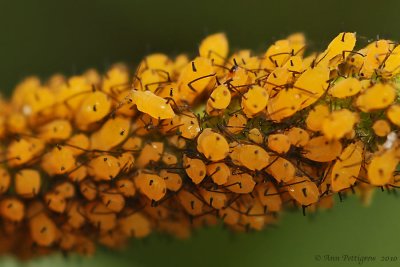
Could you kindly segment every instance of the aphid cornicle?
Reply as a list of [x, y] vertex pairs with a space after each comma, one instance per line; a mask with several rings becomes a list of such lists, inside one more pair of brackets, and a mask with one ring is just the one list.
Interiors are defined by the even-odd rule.
[[[322, 52], [313, 51], [304, 57], [307, 44], [303, 34], [293, 34], [272, 44], [262, 56], [247, 49], [230, 53], [226, 36], [220, 32], [207, 37], [200, 43], [198, 54], [192, 59], [182, 53], [173, 59], [164, 54], [156, 53], [143, 58], [135, 71], [122, 64], [115, 64], [102, 75], [93, 69], [72, 77], [56, 75], [43, 82], [35, 77], [26, 79], [17, 86], [10, 100], [0, 98], [0, 250], [26, 258], [53, 251], [74, 252], [86, 255], [93, 254], [97, 243], [111, 248], [120, 248], [131, 238], [143, 238], [154, 232], [162, 232], [181, 237], [188, 237], [192, 229], [222, 223], [234, 231], [259, 230], [276, 221], [281, 212], [294, 207], [303, 207], [303, 213], [332, 207], [335, 193], [342, 196], [352, 190], [367, 204], [375, 187], [397, 189], [400, 185], [399, 171], [400, 151], [400, 103], [399, 88], [400, 66], [400, 46], [390, 40], [376, 40], [357, 51], [355, 33], [344, 32], [338, 34]], [[14, 244], [21, 244], [21, 249], [16, 249]]]

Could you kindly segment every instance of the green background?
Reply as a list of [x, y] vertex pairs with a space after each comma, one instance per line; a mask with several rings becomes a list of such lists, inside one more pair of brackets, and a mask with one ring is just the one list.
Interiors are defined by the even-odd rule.
[[[268, 44], [293, 32], [302, 31], [308, 36], [312, 49], [322, 49], [339, 31], [356, 31], [359, 38], [365, 41], [378, 36], [400, 41], [400, 1], [316, 1], [308, 0], [290, 1], [286, 0], [274, 1], [237, 0], [221, 1], [216, 0], [188, 1], [165, 0], [161, 1], [124, 1], [120, 0], [78, 1], [67, 0], [49, 1], [12, 1], [0, 0], [0, 92], [7, 95], [16, 83], [25, 76], [35, 74], [45, 78], [54, 73], [76, 74], [90, 67], [95, 67], [103, 71], [114, 62], [121, 61], [134, 65], [146, 54], [157, 51], [173, 55], [183, 52], [194, 54], [200, 40], [208, 34], [220, 31], [226, 31], [233, 49], [250, 48], [263, 52]], [[66, 259], [58, 255], [21, 264], [8, 256], [0, 259], [0, 266], [10, 267], [15, 266], [142, 266], [358, 266], [359, 262], [327, 261], [325, 255], [338, 256], [348, 255], [377, 256], [376, 262], [364, 262], [361, 266], [398, 266], [400, 262], [399, 228], [400, 216], [400, 200], [394, 195], [378, 192], [369, 208], [364, 207], [353, 197], [337, 204], [334, 210], [304, 217], [299, 212], [287, 213], [283, 215], [279, 226], [258, 233], [234, 234], [220, 228], [206, 229], [195, 232], [191, 239], [182, 241], [155, 234], [143, 241], [133, 241], [125, 251], [118, 252], [100, 249], [94, 257], [87, 259], [75, 256]], [[382, 256], [399, 257], [396, 262], [380, 262]], [[322, 260], [317, 260], [319, 254]]]

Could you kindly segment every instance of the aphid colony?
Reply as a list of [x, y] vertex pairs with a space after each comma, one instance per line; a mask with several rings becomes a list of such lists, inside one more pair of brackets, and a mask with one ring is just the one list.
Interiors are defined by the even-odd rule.
[[360, 50], [355, 50], [356, 38], [355, 33], [340, 33], [323, 52], [305, 55], [306, 45], [303, 34], [295, 34], [276, 42], [262, 55], [254, 55], [248, 50], [241, 50], [229, 56], [227, 40], [223, 34], [213, 34], [201, 42], [198, 56], [192, 60], [182, 54], [172, 59], [161, 53], [146, 56], [134, 72], [123, 65], [115, 65], [103, 76], [94, 70], [69, 78], [56, 74], [44, 83], [34, 77], [27, 78], [16, 87], [11, 99], [0, 101], [0, 251], [25, 258], [57, 251], [92, 254], [97, 243], [113, 248], [122, 246], [130, 237], [142, 238], [154, 231], [168, 233], [181, 238], [188, 237], [193, 228], [221, 223], [236, 231], [260, 230], [266, 225], [276, 223], [278, 213], [284, 208], [299, 207], [305, 212], [332, 207], [335, 192], [341, 197], [349, 193], [355, 193], [367, 202], [376, 186], [391, 191], [400, 186], [399, 164], [400, 152], [398, 133], [400, 122], [399, 90], [396, 86], [396, 78], [400, 72], [400, 45], [390, 40], [375, 40]]

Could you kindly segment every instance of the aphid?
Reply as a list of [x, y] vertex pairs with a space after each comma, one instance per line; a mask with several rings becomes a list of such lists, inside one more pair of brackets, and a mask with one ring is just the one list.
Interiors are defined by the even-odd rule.
[[279, 122], [291, 116], [297, 112], [300, 108], [302, 101], [301, 95], [292, 89], [287, 89], [279, 91], [277, 95], [272, 98], [271, 97], [267, 106], [268, 113], [271, 120]]
[[353, 129], [354, 124], [357, 122], [357, 116], [352, 112], [347, 109], [342, 109], [340, 110], [336, 110], [323, 119], [322, 123], [322, 127], [321, 129], [323, 133], [327, 140], [334, 140], [332, 139], [338, 140], [345, 136], [346, 134], [350, 133]]
[[360, 76], [367, 78], [370, 78], [377, 69], [381, 66], [390, 50], [392, 45], [391, 46], [391, 41], [387, 40], [378, 40], [374, 42], [369, 44], [365, 49], [365, 56], [364, 58], [362, 67], [360, 71]]
[[377, 186], [381, 186], [389, 183], [397, 166], [400, 158], [396, 157], [396, 153], [394, 149], [390, 149], [381, 152], [377, 152], [373, 155], [372, 159], [367, 168], [368, 174], [368, 179], [371, 184]]
[[251, 170], [260, 170], [264, 168], [268, 165], [269, 160], [269, 156], [267, 152], [261, 147], [257, 145], [242, 145], [240, 144], [232, 148], [229, 155], [232, 160], [235, 164], [244, 166]]
[[292, 127], [285, 133], [287, 136], [291, 145], [298, 147], [302, 147], [306, 145], [310, 139], [309, 133], [305, 130], [301, 128], [296, 127]]
[[334, 192], [338, 192], [351, 186], [355, 183], [360, 171], [361, 165], [363, 161], [363, 145], [360, 143], [352, 143], [345, 148], [339, 157], [334, 164], [331, 171], [331, 178], [330, 180], [331, 184], [331, 188]]
[[121, 167], [121, 171], [124, 172], [128, 172], [134, 168], [134, 165], [135, 159], [131, 152], [125, 152], [117, 156], [118, 161], [118, 165]]
[[283, 154], [289, 151], [291, 144], [291, 143], [287, 135], [283, 134], [272, 134], [268, 136], [267, 144], [269, 149], [270, 149], [278, 153], [279, 154]]
[[125, 197], [127, 198], [135, 196], [136, 192], [136, 188], [133, 181], [131, 179], [123, 178], [125, 179], [120, 179], [117, 181], [116, 182], [116, 187], [118, 191], [119, 192]]
[[328, 46], [324, 53], [319, 56], [317, 60], [318, 65], [327, 65], [331, 67], [335, 66], [339, 63], [345, 59], [353, 49], [355, 45], [356, 41], [356, 33], [344, 32], [334, 38]]
[[194, 216], [199, 215], [203, 213], [204, 205], [203, 201], [193, 194], [192, 193], [185, 190], [180, 190], [178, 194], [177, 193], [177, 198], [179, 202], [187, 213]]
[[15, 174], [14, 183], [15, 190], [18, 195], [24, 198], [32, 198], [38, 194], [40, 190], [41, 186], [41, 178], [40, 174], [37, 170], [31, 169], [22, 169]]
[[242, 100], [242, 107], [246, 110], [252, 115], [258, 113], [262, 111], [266, 108], [268, 102], [269, 96], [266, 90], [263, 88], [259, 86], [252, 86], [248, 91], [248, 92], [243, 95]]
[[120, 172], [121, 168], [119, 161], [116, 157], [109, 155], [102, 155], [104, 156], [99, 156], [94, 158], [89, 162], [88, 167], [88, 174], [98, 181], [103, 181], [101, 180], [108, 181], [114, 179], [118, 174]]
[[328, 117], [330, 113], [328, 106], [324, 105], [316, 105], [309, 113], [306, 119], [306, 125], [308, 129], [316, 132], [322, 130], [322, 123], [324, 119]]
[[199, 56], [211, 59], [214, 64], [218, 65], [222, 65], [226, 59], [227, 55], [228, 57], [229, 47], [228, 42], [226, 37], [224, 33], [218, 33], [207, 36], [205, 39], [203, 39], [199, 47]]
[[140, 167], [138, 168], [142, 168], [144, 167], [152, 162], [156, 162], [160, 160], [164, 150], [164, 144], [161, 142], [153, 142], [145, 145], [142, 150], [136, 162], [136, 166]]
[[87, 218], [89, 222], [101, 232], [104, 232], [109, 231], [113, 229], [117, 226], [117, 221], [116, 214], [106, 207], [103, 203], [94, 201], [89, 203], [85, 206], [83, 211]]
[[119, 212], [124, 208], [125, 204], [125, 200], [124, 196], [115, 189], [110, 189], [103, 192], [100, 192], [100, 198], [103, 204], [112, 211], [117, 212]]
[[62, 213], [65, 211], [66, 207], [66, 201], [62, 194], [58, 194], [54, 192], [49, 192], [44, 196], [44, 200], [46, 204], [49, 209], [50, 210], [57, 213]]
[[150, 222], [142, 213], [138, 212], [135, 213], [130, 215], [129, 216], [118, 219], [118, 225], [122, 232], [127, 236], [135, 237], [137, 238], [141, 238], [145, 237], [150, 234], [151, 230], [151, 226]]
[[41, 246], [49, 247], [57, 241], [59, 234], [59, 230], [54, 221], [47, 215], [43, 212], [42, 212], [29, 219], [29, 224], [30, 234], [34, 242]]
[[222, 85], [217, 86], [212, 92], [207, 102], [208, 103], [209, 103], [212, 108], [217, 109], [226, 109], [229, 105], [231, 101], [231, 94], [226, 85], [220, 84]]
[[162, 199], [165, 196], [167, 189], [166, 183], [164, 179], [157, 175], [143, 172], [140, 172], [134, 179], [136, 187], [146, 196], [151, 200], [158, 201]]
[[185, 169], [186, 173], [192, 181], [196, 184], [198, 184], [202, 182], [206, 175], [206, 167], [203, 161], [199, 159], [195, 158], [192, 158], [185, 156], [183, 158], [183, 166]]
[[361, 91], [361, 84], [359, 80], [353, 77], [349, 77], [351, 78], [342, 79], [335, 83], [333, 87], [331, 87], [328, 91], [328, 93], [334, 97], [342, 99], [345, 98], [353, 96], [357, 94]]
[[342, 150], [342, 144], [338, 140], [334, 140], [330, 141], [323, 136], [319, 136], [311, 139], [304, 148], [304, 157], [314, 161], [321, 162], [328, 162], [334, 160], [341, 154]]
[[11, 183], [11, 176], [9, 172], [6, 168], [2, 167], [0, 167], [0, 194], [2, 194], [8, 191], [9, 188]]
[[182, 100], [190, 104], [195, 100], [197, 96], [201, 95], [211, 81], [215, 75], [215, 73], [210, 59], [205, 58], [201, 57], [197, 57], [192, 61], [187, 64], [181, 71], [180, 75], [178, 79], [178, 87], [180, 94]]
[[41, 162], [41, 166], [46, 173], [50, 175], [59, 175], [67, 173], [73, 169], [75, 165], [75, 158], [70, 148], [65, 146], [61, 146], [57, 145], [50, 151], [43, 155]]
[[387, 116], [390, 121], [397, 126], [400, 126], [400, 105], [398, 104], [393, 104], [395, 105], [391, 105], [387, 110]]
[[223, 208], [225, 207], [228, 200], [228, 199], [225, 193], [221, 191], [216, 190], [212, 190], [200, 189], [199, 191], [205, 202], [210, 206], [218, 210]]
[[168, 119], [172, 118], [176, 115], [173, 110], [166, 100], [156, 95], [150, 91], [142, 91], [132, 90], [133, 97], [132, 95], [133, 102], [137, 105], [137, 109], [142, 112], [149, 115], [154, 118], [159, 119]]
[[173, 153], [165, 152], [164, 153], [162, 156], [162, 162], [166, 164], [167, 165], [174, 165], [178, 163], [178, 159], [177, 158]]
[[231, 116], [228, 121], [227, 126], [226, 126], [228, 131], [234, 134], [237, 134], [241, 132], [245, 129], [247, 122], [247, 118], [244, 116], [240, 114], [235, 114]]
[[90, 138], [90, 144], [91, 144], [90, 148], [94, 150], [99, 150], [108, 151], [119, 144], [123, 142], [127, 137], [129, 133], [130, 127], [130, 120], [124, 117], [120, 116], [116, 116], [115, 118], [111, 118], [104, 123], [100, 129], [92, 134]]
[[23, 165], [34, 159], [36, 156], [40, 155], [44, 148], [44, 143], [40, 139], [32, 138], [23, 138], [12, 141], [8, 145], [6, 154], [7, 162], [8, 166], [15, 167]]
[[177, 192], [182, 186], [182, 179], [180, 174], [174, 172], [170, 172], [166, 170], [161, 170], [160, 173], [160, 177], [163, 178], [166, 184], [167, 189], [171, 191]]
[[79, 182], [86, 178], [88, 172], [86, 166], [79, 163], [75, 163], [75, 168], [68, 173], [68, 178], [73, 182]]
[[384, 109], [393, 103], [396, 97], [396, 92], [394, 87], [390, 84], [378, 83], [367, 89], [361, 94], [357, 97], [356, 105], [361, 111], [366, 112], [370, 112], [374, 110]]
[[102, 81], [102, 87], [101, 85], [102, 90], [106, 93], [114, 93], [115, 90], [120, 86], [125, 86], [129, 81], [129, 74], [127, 70], [127, 67], [121, 64], [116, 64], [108, 70], [105, 76]]
[[25, 214], [25, 208], [23, 202], [21, 201], [16, 198], [6, 198], [0, 201], [0, 215], [5, 219], [14, 222], [19, 222], [24, 218]]
[[179, 131], [181, 136], [188, 139], [193, 139], [197, 137], [201, 130], [197, 116], [194, 113], [190, 112], [182, 112], [179, 117]]
[[79, 188], [81, 193], [86, 199], [90, 201], [93, 200], [97, 197], [98, 191], [95, 183], [92, 181], [88, 179], [86, 180], [84, 180], [79, 183]]
[[60, 195], [64, 198], [67, 199], [71, 198], [75, 196], [75, 187], [72, 183], [68, 182], [62, 182], [54, 187], [54, 191], [55, 193]]
[[249, 131], [248, 136], [249, 140], [257, 144], [259, 144], [263, 143], [264, 138], [262, 133], [261, 132], [258, 128], [253, 128]]
[[314, 183], [308, 178], [304, 176], [296, 176], [293, 180], [289, 181], [285, 186], [291, 197], [295, 200], [301, 205], [303, 206], [307, 206], [317, 202], [319, 198], [319, 192], [318, 188], [315, 183]]
[[222, 185], [226, 183], [228, 181], [228, 177], [232, 174], [230, 169], [225, 163], [221, 162], [222, 163], [213, 163], [206, 166], [206, 170], [207, 174], [211, 178], [214, 183], [218, 185]]
[[206, 158], [212, 161], [218, 161], [224, 159], [228, 155], [229, 151], [229, 147], [228, 143], [225, 138], [221, 134], [214, 132], [209, 128], [205, 128], [199, 136], [197, 142], [197, 150], [203, 154]]
[[246, 173], [241, 173], [237, 174], [233, 174], [228, 177], [228, 180], [224, 185], [225, 188], [235, 193], [244, 194], [246, 194], [252, 192], [256, 184], [251, 175], [250, 175]]
[[25, 116], [23, 114], [19, 113], [13, 113], [9, 115], [6, 120], [6, 125], [8, 132], [16, 134], [21, 133], [23, 133], [27, 131], [27, 120]]
[[85, 134], [76, 134], [74, 135], [66, 141], [66, 146], [68, 146], [72, 152], [72, 153], [74, 156], [78, 156], [83, 154], [88, 150], [90, 146], [89, 139]]
[[265, 182], [267, 183], [262, 183], [258, 184], [255, 188], [259, 200], [262, 205], [267, 207], [267, 211], [272, 212], [277, 212], [281, 210], [282, 208], [282, 200], [278, 191], [275, 187], [272, 182]]
[[375, 134], [380, 137], [385, 137], [391, 132], [391, 128], [389, 122], [385, 120], [381, 119], [380, 120], [376, 120], [373, 125], [372, 128]]
[[295, 178], [296, 169], [294, 165], [289, 161], [281, 157], [276, 157], [278, 158], [272, 158], [270, 163], [266, 169], [266, 173], [267, 172], [273, 176], [277, 182], [287, 182]]
[[398, 43], [394, 49], [390, 51], [390, 53], [388, 57], [384, 59], [383, 65], [381, 66], [380, 73], [383, 76], [387, 78], [392, 77], [400, 73], [400, 45], [399, 47]]
[[65, 140], [69, 138], [72, 132], [72, 127], [69, 121], [67, 120], [55, 120], [43, 126], [39, 129], [39, 138], [47, 142], [54, 141], [60, 141]]
[[78, 128], [82, 130], [87, 130], [89, 126], [96, 122], [100, 121], [102, 119], [107, 116], [110, 111], [111, 107], [111, 102], [108, 96], [104, 93], [99, 91], [95, 91], [87, 96], [81, 104], [75, 115], [75, 122]]

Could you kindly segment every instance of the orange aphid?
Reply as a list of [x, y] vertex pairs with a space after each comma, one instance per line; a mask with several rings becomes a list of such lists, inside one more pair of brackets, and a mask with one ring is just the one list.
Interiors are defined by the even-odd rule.
[[134, 179], [136, 187], [146, 196], [151, 200], [158, 201], [162, 199], [165, 196], [167, 189], [166, 183], [164, 179], [157, 175], [143, 172], [140, 172]]
[[90, 146], [89, 139], [86, 135], [81, 133], [82, 134], [77, 134], [73, 135], [70, 139], [67, 140], [66, 144], [70, 149], [72, 152], [74, 156], [78, 156], [84, 154], [86, 150], [88, 150]]
[[231, 116], [228, 121], [227, 126], [226, 126], [228, 131], [234, 134], [237, 134], [245, 130], [245, 129], [247, 122], [247, 118], [244, 116], [240, 114], [235, 114]]
[[329, 140], [333, 139], [338, 140], [340, 139], [353, 130], [354, 125], [357, 121], [357, 117], [355, 113], [352, 112], [347, 109], [342, 109], [340, 110], [336, 110], [323, 119], [322, 126], [321, 130], [325, 137]]
[[117, 224], [117, 221], [116, 214], [104, 205], [103, 203], [99, 202], [91, 202], [85, 206], [83, 211], [87, 218], [90, 223], [100, 231], [103, 232], [109, 231], [115, 228]]
[[372, 128], [374, 132], [377, 136], [384, 137], [388, 135], [391, 131], [391, 129], [390, 125], [387, 120], [379, 119], [381, 120], [376, 120], [373, 125]]
[[136, 162], [136, 164], [139, 168], [143, 168], [144, 167], [152, 162], [156, 162], [160, 160], [164, 150], [164, 144], [161, 142], [151, 142], [153, 143], [146, 144], [143, 148]]
[[400, 126], [400, 105], [398, 104], [393, 104], [395, 105], [391, 105], [387, 110], [387, 116], [390, 121], [397, 126]]
[[257, 193], [258, 198], [260, 201], [262, 205], [267, 206], [267, 211], [272, 212], [277, 212], [281, 210], [282, 206], [282, 200], [278, 191], [275, 187], [272, 182], [265, 182], [267, 183], [262, 183], [258, 184], [255, 188], [255, 190]]
[[142, 238], [150, 234], [151, 230], [151, 226], [150, 221], [141, 213], [137, 212], [133, 214], [126, 217], [120, 218], [118, 221], [118, 225], [122, 232], [127, 236], [135, 237], [138, 238]]
[[135, 196], [136, 192], [136, 188], [133, 181], [130, 179], [124, 178], [117, 181], [116, 182], [116, 187], [118, 191], [119, 192], [125, 197], [127, 198]]
[[265, 170], [275, 178], [277, 182], [282, 182], [280, 181], [286, 182], [293, 179], [295, 177], [296, 169], [294, 165], [289, 161], [281, 157], [276, 157], [278, 158], [271, 159], [271, 162]]
[[201, 130], [198, 119], [194, 113], [190, 112], [182, 112], [179, 117], [179, 131], [181, 136], [188, 139], [193, 139], [197, 137]]
[[332, 87], [328, 90], [328, 93], [334, 97], [339, 98], [344, 98], [356, 95], [357, 94], [361, 91], [361, 84], [359, 80], [353, 77], [343, 79], [339, 81]]
[[336, 36], [331, 42], [323, 54], [320, 55], [317, 60], [318, 65], [327, 65], [331, 67], [336, 65], [345, 59], [346, 55], [347, 57], [353, 49], [355, 45], [356, 41], [356, 33], [344, 32]]
[[207, 102], [207, 104], [209, 103], [212, 108], [217, 109], [225, 109], [227, 108], [231, 101], [231, 94], [226, 85], [218, 85], [212, 92]]
[[130, 120], [124, 117], [120, 116], [115, 117], [110, 119], [105, 122], [99, 130], [95, 132], [91, 135], [90, 140], [91, 145], [90, 148], [94, 150], [109, 150], [113, 148], [123, 142], [127, 137], [129, 133], [130, 127]]
[[206, 158], [212, 161], [218, 161], [224, 159], [228, 155], [229, 151], [229, 147], [228, 143], [224, 137], [224, 136], [218, 133], [214, 132], [209, 128], [205, 128], [199, 136], [197, 142], [197, 150], [203, 154]]
[[167, 189], [171, 191], [177, 192], [182, 186], [182, 179], [180, 174], [174, 172], [170, 172], [166, 170], [161, 170], [160, 175], [165, 181]]
[[121, 168], [119, 161], [116, 157], [109, 155], [105, 155], [103, 156], [99, 156], [91, 160], [88, 165], [88, 174], [94, 178], [94, 179], [99, 181], [104, 180], [106, 181], [114, 179], [118, 174], [120, 172]]
[[177, 193], [177, 198], [179, 202], [187, 213], [194, 216], [199, 215], [203, 213], [204, 204], [202, 200], [198, 197], [193, 194], [192, 193], [185, 190], [180, 190], [178, 194]]
[[47, 142], [52, 141], [60, 141], [65, 140], [69, 138], [72, 132], [72, 127], [69, 121], [67, 120], [55, 120], [43, 126], [39, 129], [39, 137], [45, 141]]
[[0, 201], [0, 215], [5, 219], [14, 222], [19, 222], [24, 218], [25, 214], [25, 207], [22, 201], [19, 200], [15, 198], [6, 198]]
[[67, 204], [65, 199], [63, 195], [55, 192], [49, 192], [44, 196], [44, 200], [46, 204], [49, 209], [50, 210], [57, 213], [62, 213], [65, 211]]
[[27, 198], [32, 198], [38, 194], [40, 190], [41, 186], [41, 178], [40, 174], [37, 170], [31, 169], [22, 169], [15, 174], [14, 185], [16, 193], [22, 197]]
[[156, 95], [150, 91], [142, 91], [132, 90], [133, 97], [132, 98], [134, 103], [137, 105], [137, 109], [142, 112], [149, 115], [154, 118], [159, 119], [168, 119], [172, 118], [176, 115], [173, 110], [166, 100]]
[[310, 111], [306, 119], [306, 124], [308, 129], [314, 131], [318, 131], [322, 130], [322, 123], [325, 118], [329, 116], [330, 112], [328, 106], [324, 105], [317, 105]]
[[301, 128], [296, 127], [292, 127], [285, 133], [287, 136], [291, 145], [298, 147], [302, 147], [306, 145], [310, 139], [310, 137], [309, 133], [305, 130]]
[[243, 95], [241, 104], [243, 108], [253, 115], [262, 111], [265, 109], [268, 103], [269, 97], [268, 92], [263, 88], [259, 86], [253, 86]]
[[393, 176], [393, 174], [397, 167], [399, 162], [399, 158], [396, 154], [396, 149], [391, 149], [384, 151], [380, 152], [380, 150], [373, 155], [372, 159], [367, 168], [368, 174], [368, 179], [372, 185], [381, 186], [389, 183]]
[[56, 225], [54, 221], [48, 216], [42, 212], [29, 219], [29, 223], [30, 233], [33, 241], [40, 246], [45, 246], [47, 247], [53, 245], [57, 241], [59, 234], [59, 230]]
[[2, 194], [8, 191], [9, 188], [11, 183], [11, 176], [9, 172], [6, 168], [2, 167], [0, 167], [0, 194]]
[[20, 113], [13, 113], [9, 115], [6, 120], [6, 125], [8, 132], [16, 134], [17, 133], [23, 133], [27, 131], [27, 121], [26, 116]]
[[341, 154], [342, 150], [342, 144], [337, 140], [328, 141], [324, 136], [318, 136], [311, 139], [304, 148], [304, 157], [314, 161], [321, 162], [328, 162], [334, 160]]
[[164, 152], [164, 154], [162, 156], [162, 162], [166, 164], [167, 165], [174, 165], [178, 163], [178, 161], [177, 157], [173, 154], [168, 152]]
[[264, 140], [263, 134], [261, 132], [258, 128], [253, 128], [249, 131], [248, 136], [249, 140], [257, 144], [262, 144]]
[[44, 148], [44, 144], [41, 140], [34, 138], [23, 138], [13, 141], [8, 144], [6, 156], [7, 160], [7, 164], [12, 167], [20, 166], [27, 163], [32, 160], [42, 152]]
[[224, 187], [231, 191], [235, 193], [246, 194], [252, 192], [256, 184], [251, 175], [250, 175], [246, 173], [241, 173], [237, 174], [233, 174], [228, 177], [228, 181], [224, 184]]
[[200, 194], [203, 198], [206, 203], [210, 206], [218, 210], [225, 207], [228, 200], [227, 195], [222, 191], [214, 190], [200, 189]]
[[59, 175], [64, 174], [70, 171], [74, 168], [75, 164], [75, 158], [70, 148], [68, 147], [58, 145], [49, 152], [43, 155], [41, 163], [41, 167], [50, 175]]
[[90, 125], [96, 122], [98, 122], [106, 116], [107, 116], [110, 111], [111, 107], [111, 102], [108, 96], [104, 93], [99, 91], [95, 91], [87, 96], [81, 104], [75, 115], [75, 122], [78, 128], [82, 130], [87, 130]]
[[75, 187], [72, 183], [68, 182], [62, 182], [54, 187], [54, 191], [55, 193], [60, 195], [64, 198], [68, 199], [74, 197], [75, 195]]
[[212, 60], [213, 64], [220, 65], [224, 63], [228, 55], [229, 49], [229, 45], [226, 37], [224, 33], [215, 33], [217, 34], [210, 35], [203, 39], [199, 47], [199, 53], [201, 57], [203, 57], [208, 58]]
[[115, 189], [111, 189], [103, 192], [100, 192], [100, 198], [103, 204], [112, 211], [117, 212], [119, 212], [124, 208], [125, 204], [125, 200], [124, 196]]
[[269, 149], [270, 149], [280, 154], [283, 154], [289, 151], [291, 144], [291, 143], [287, 135], [283, 134], [272, 134], [268, 136], [267, 144]]
[[185, 156], [183, 158], [183, 166], [185, 169], [186, 173], [192, 181], [196, 184], [198, 184], [202, 182], [206, 175], [206, 167], [205, 163], [201, 160], [196, 158], [192, 158]]
[[295, 200], [301, 205], [306, 206], [317, 202], [319, 198], [319, 192], [318, 188], [315, 183], [311, 182], [309, 178], [302, 176], [296, 176], [293, 180], [289, 181], [285, 186], [291, 197]]
[[98, 191], [96, 185], [93, 181], [87, 179], [80, 182], [79, 187], [81, 194], [88, 200], [93, 200], [97, 197]]
[[224, 163], [213, 163], [211, 164], [206, 166], [206, 171], [208, 176], [210, 176], [214, 183], [218, 185], [222, 185], [226, 183], [228, 181], [228, 177], [231, 175], [231, 171], [229, 167]]
[[377, 83], [371, 87], [362, 92], [358, 97], [356, 101], [356, 106], [364, 112], [369, 112], [375, 110], [383, 109], [387, 107], [393, 103], [396, 97], [396, 92], [394, 86], [390, 84]]

